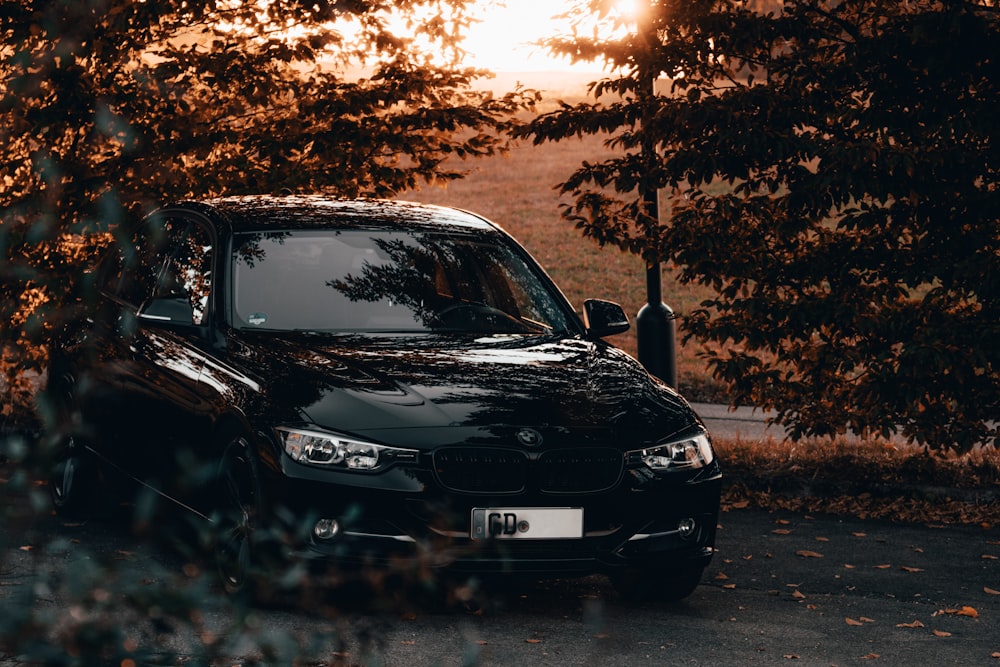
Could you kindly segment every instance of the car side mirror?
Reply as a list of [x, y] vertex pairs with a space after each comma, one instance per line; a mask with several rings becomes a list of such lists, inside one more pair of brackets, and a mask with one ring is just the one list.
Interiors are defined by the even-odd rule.
[[155, 297], [145, 302], [138, 312], [138, 319], [166, 324], [184, 325], [193, 326], [194, 322], [194, 315], [192, 306], [188, 297], [173, 296]]
[[628, 318], [621, 306], [613, 302], [595, 299], [589, 299], [584, 302], [584, 323], [589, 336], [595, 338], [601, 338], [625, 332], [631, 327]]

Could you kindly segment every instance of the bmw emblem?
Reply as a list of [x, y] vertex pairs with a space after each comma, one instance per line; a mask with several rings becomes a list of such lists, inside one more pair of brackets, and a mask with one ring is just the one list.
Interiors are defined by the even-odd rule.
[[542, 434], [532, 428], [521, 428], [516, 433], [516, 438], [519, 443], [527, 447], [537, 447], [541, 445], [543, 441]]

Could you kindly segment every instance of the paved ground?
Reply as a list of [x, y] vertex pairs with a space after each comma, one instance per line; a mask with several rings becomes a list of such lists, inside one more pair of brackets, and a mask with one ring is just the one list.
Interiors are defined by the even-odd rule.
[[[747, 665], [1000, 665], [1000, 527], [904, 525], [823, 515], [731, 509], [720, 517], [719, 552], [694, 594], [681, 604], [631, 603], [618, 596], [604, 577], [536, 582], [504, 581], [477, 594], [478, 607], [430, 610], [405, 599], [367, 607], [335, 606], [324, 598], [242, 614], [219, 592], [205, 568], [164, 545], [135, 538], [120, 516], [70, 523], [44, 513], [31, 523], [6, 526], [0, 540], [0, 629], [24, 638], [22, 620], [35, 619], [51, 632], [36, 649], [64, 657], [67, 637], [87, 636], [107, 646], [147, 651], [184, 664], [207, 664], [213, 655], [230, 657], [212, 664], [245, 665], [262, 643], [274, 651], [269, 664], [334, 665], [635, 665], [640, 664]], [[0, 666], [26, 665], [19, 650], [0, 651]], [[170, 606], [188, 595], [197, 602], [194, 613], [176, 612]], [[149, 608], [147, 599], [165, 600]]]
[[743, 407], [734, 410], [724, 405], [701, 403], [691, 403], [692, 407], [704, 421], [712, 437], [725, 439], [758, 440], [770, 438], [780, 440], [784, 438], [786, 432], [782, 426], [770, 426], [766, 424], [767, 413], [757, 408]]

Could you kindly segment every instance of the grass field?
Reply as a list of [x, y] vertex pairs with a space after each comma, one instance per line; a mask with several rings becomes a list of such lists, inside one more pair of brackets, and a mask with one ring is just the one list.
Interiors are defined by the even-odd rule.
[[[646, 299], [645, 264], [640, 258], [611, 247], [600, 248], [594, 241], [586, 238], [559, 214], [560, 196], [555, 188], [584, 160], [594, 161], [611, 154], [599, 137], [585, 137], [559, 143], [534, 146], [527, 142], [516, 145], [508, 154], [466, 163], [471, 172], [466, 178], [443, 187], [428, 186], [402, 194], [400, 198], [469, 209], [494, 221], [518, 239], [546, 269], [577, 309], [586, 298], [605, 298], [621, 303], [632, 321]], [[710, 294], [704, 287], [679, 284], [671, 272], [663, 271], [663, 299], [680, 318], [688, 313]], [[704, 363], [697, 357], [694, 343], [678, 350], [678, 379], [682, 390], [704, 392], [709, 383]], [[633, 355], [637, 352], [634, 328], [610, 340]]]

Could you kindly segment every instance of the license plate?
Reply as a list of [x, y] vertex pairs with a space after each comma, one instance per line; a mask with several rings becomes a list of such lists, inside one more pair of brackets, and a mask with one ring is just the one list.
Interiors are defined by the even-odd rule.
[[472, 540], [495, 539], [566, 539], [581, 538], [583, 534], [583, 508], [473, 508], [471, 515], [471, 535]]

